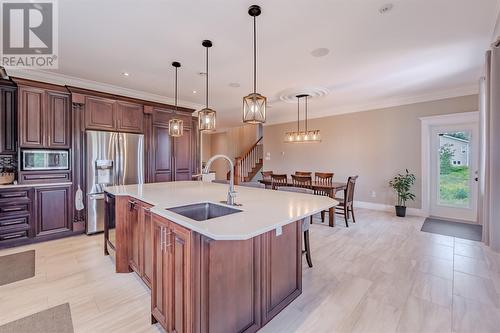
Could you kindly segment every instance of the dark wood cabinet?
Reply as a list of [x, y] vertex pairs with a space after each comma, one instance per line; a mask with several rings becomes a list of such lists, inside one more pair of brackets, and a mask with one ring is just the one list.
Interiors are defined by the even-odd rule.
[[166, 220], [157, 218], [154, 215], [152, 224], [153, 234], [153, 273], [151, 298], [151, 309], [153, 318], [159, 322], [167, 331], [169, 326], [168, 322], [170, 318], [169, 309], [169, 294], [171, 290], [169, 287], [170, 267], [169, 263], [170, 259], [170, 255], [166, 248], [166, 244], [165, 240], [167, 237], [168, 223]]
[[121, 101], [117, 101], [115, 105], [116, 110], [117, 126], [117, 130], [121, 132], [143, 133], [143, 106], [138, 104], [130, 103]]
[[68, 149], [71, 145], [71, 117], [70, 96], [60, 87], [56, 90], [50, 90], [46, 88], [20, 85], [18, 92], [18, 99], [19, 111], [18, 109], [20, 147], [27, 148], [53, 148]]
[[170, 331], [180, 333], [192, 332], [191, 287], [191, 231], [172, 222], [170, 230], [167, 234], [167, 251], [170, 251], [170, 259], [169, 264], [171, 268], [170, 288], [171, 290], [169, 300], [172, 303], [170, 315]]
[[71, 231], [70, 207], [71, 192], [71, 185], [63, 185], [65, 186], [42, 187], [36, 188], [35, 193], [36, 206], [35, 215], [36, 219], [35, 232], [36, 237]]
[[114, 105], [115, 101], [111, 99], [89, 96], [85, 96], [85, 129], [104, 130], [108, 130], [110, 131], [115, 129], [116, 119], [114, 109]]
[[31, 221], [31, 217], [33, 190], [29, 188], [25, 188], [23, 189], [10, 189], [0, 190], [0, 248], [11, 246], [18, 244], [26, 243], [33, 235], [33, 230]]
[[168, 182], [173, 180], [172, 173], [173, 173], [172, 160], [172, 139], [169, 135], [168, 130], [168, 125], [153, 125], [152, 134], [152, 150], [153, 154], [151, 163], [152, 169], [153, 182]]
[[18, 91], [19, 119], [20, 143], [20, 147], [37, 148], [44, 148], [44, 139], [45, 125], [44, 116], [45, 90], [37, 88], [21, 86]]
[[48, 120], [47, 129], [48, 132], [47, 137], [47, 146], [50, 148], [70, 148], [71, 142], [71, 115], [70, 98], [68, 94], [64, 94], [52, 92], [47, 92]]
[[141, 256], [141, 265], [142, 277], [145, 283], [151, 288], [152, 281], [153, 277], [153, 230], [152, 215], [150, 211], [151, 206], [142, 202], [140, 209], [140, 218], [142, 222], [142, 232], [141, 234], [143, 238], [142, 241], [143, 245], [142, 249], [143, 249]]
[[85, 104], [85, 128], [93, 130], [114, 131], [136, 133], [143, 133], [144, 123], [143, 106], [139, 104], [101, 97], [95, 96], [85, 96], [84, 102]]
[[129, 254], [129, 266], [137, 273], [141, 276], [140, 264], [141, 246], [142, 248], [141, 239], [141, 222], [139, 216], [140, 203], [132, 199], [128, 201], [129, 209], [128, 213], [129, 237], [129, 244], [128, 248]]
[[[164, 182], [186, 180], [191, 180], [193, 165], [196, 153], [194, 149], [193, 132], [191, 116], [176, 114], [169, 110], [161, 109], [154, 109], [153, 114], [152, 137], [152, 154], [150, 163], [151, 167], [151, 173], [153, 182]], [[168, 121], [175, 117], [184, 120], [183, 136], [179, 137], [170, 137], [168, 131], [169, 126]]]
[[3, 83], [0, 79], [0, 154], [15, 154], [17, 149], [17, 131], [16, 108], [16, 87], [10, 82]]

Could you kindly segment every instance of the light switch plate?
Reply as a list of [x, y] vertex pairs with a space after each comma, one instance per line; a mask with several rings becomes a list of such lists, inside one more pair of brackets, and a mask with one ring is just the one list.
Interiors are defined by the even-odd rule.
[[275, 229], [276, 231], [276, 237], [280, 236], [281, 234], [282, 236], [283, 230], [282, 232], [282, 228], [283, 227], [279, 226]]

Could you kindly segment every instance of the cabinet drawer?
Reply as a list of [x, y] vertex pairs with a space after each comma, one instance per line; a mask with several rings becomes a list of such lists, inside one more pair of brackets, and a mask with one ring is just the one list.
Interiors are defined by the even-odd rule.
[[25, 214], [29, 214], [30, 212], [30, 204], [28, 203], [18, 203], [14, 204], [3, 204], [0, 208], [0, 219], [3, 219], [3, 217], [13, 215]]
[[60, 173], [21, 173], [20, 176], [21, 182], [26, 184], [35, 183], [46, 183], [65, 182], [70, 180], [70, 172], [62, 172]]
[[21, 190], [5, 191], [0, 192], [0, 199], [9, 199], [13, 200], [18, 199], [29, 199], [29, 190], [25, 189]]
[[0, 219], [0, 234], [12, 233], [15, 232], [22, 231], [26, 231], [30, 229], [29, 220], [29, 216], [21, 216], [19, 217], [13, 217]]
[[2, 234], [0, 234], [0, 242], [1, 242], [18, 239], [28, 238], [28, 231], [26, 230], [22, 230], [24, 231], [18, 231]]

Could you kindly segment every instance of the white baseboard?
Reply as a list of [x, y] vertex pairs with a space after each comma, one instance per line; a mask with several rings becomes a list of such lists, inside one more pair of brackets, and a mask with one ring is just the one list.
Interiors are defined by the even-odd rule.
[[[361, 208], [381, 211], [394, 212], [395, 209], [394, 206], [383, 204], [367, 202], [359, 201], [354, 201], [354, 206], [357, 207]], [[407, 208], [407, 214], [413, 216], [426, 217], [430, 216], [424, 210], [416, 208]]]

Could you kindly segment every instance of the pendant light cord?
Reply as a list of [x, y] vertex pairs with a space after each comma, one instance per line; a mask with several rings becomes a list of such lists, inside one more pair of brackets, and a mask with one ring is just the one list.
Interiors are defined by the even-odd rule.
[[256, 69], [256, 56], [257, 54], [256, 49], [257, 45], [256, 40], [256, 16], [253, 17], [254, 21], [254, 42], [254, 95], [256, 92], [256, 82], [257, 78]]
[[210, 48], [206, 47], [206, 107], [208, 110], [209, 106], [209, 67], [209, 49]]
[[178, 82], [178, 69], [179, 68], [175, 67], [175, 113], [177, 112], [178, 106], [178, 90], [177, 86]]
[[297, 97], [297, 134], [299, 134], [300, 130], [300, 97]]
[[305, 130], [307, 134], [308, 126], [308, 122], [307, 124], [308, 120], [308, 97], [306, 94], [305, 99], [306, 103], [305, 104]]

